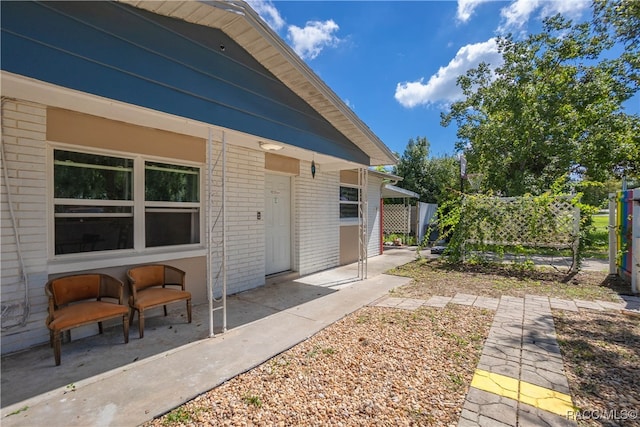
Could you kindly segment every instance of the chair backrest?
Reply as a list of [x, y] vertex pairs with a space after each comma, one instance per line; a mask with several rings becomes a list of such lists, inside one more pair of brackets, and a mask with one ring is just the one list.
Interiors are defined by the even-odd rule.
[[162, 265], [147, 265], [130, 269], [127, 273], [136, 289], [139, 290], [153, 286], [162, 286], [165, 282], [165, 267]]
[[54, 300], [55, 305], [58, 306], [81, 300], [92, 299], [96, 299], [100, 296], [101, 276], [98, 274], [80, 274], [53, 279], [46, 284]]

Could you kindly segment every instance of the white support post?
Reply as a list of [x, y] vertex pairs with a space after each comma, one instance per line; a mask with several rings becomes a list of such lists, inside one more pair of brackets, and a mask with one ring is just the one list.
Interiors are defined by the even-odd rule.
[[209, 308], [209, 337], [214, 335], [213, 317], [214, 303], [212, 264], [213, 260], [213, 244], [212, 240], [213, 236], [212, 228], [213, 224], [212, 220], [213, 210], [213, 194], [212, 187], [213, 172], [212, 157], [212, 129], [209, 127], [206, 153], [207, 169], [207, 178], [205, 186], [207, 204], [205, 216], [207, 249], [206, 264], [206, 274], [207, 292]]
[[358, 213], [359, 227], [358, 250], [358, 278], [362, 280], [367, 278], [368, 260], [368, 175], [368, 169], [364, 168], [358, 168]]
[[617, 274], [618, 272], [617, 264], [616, 260], [617, 250], [617, 229], [616, 225], [617, 211], [616, 213], [617, 207], [616, 193], [611, 193], [609, 196], [609, 224], [608, 228], [609, 260], [609, 274]]
[[580, 217], [581, 213], [580, 208], [576, 206], [573, 210], [574, 219], [573, 224], [573, 234], [574, 238], [571, 246], [572, 254], [572, 262], [571, 266], [569, 270], [570, 273], [578, 273], [578, 253], [579, 249], [580, 229]]
[[638, 294], [640, 286], [640, 189], [634, 189], [632, 199], [633, 207], [632, 232], [632, 241], [631, 243], [632, 257], [631, 285], [633, 294]]
[[369, 217], [368, 206], [369, 197], [368, 188], [368, 171], [367, 167], [362, 169], [363, 175], [363, 187], [364, 185], [363, 194], [365, 195], [364, 199], [363, 214], [363, 228], [362, 226], [364, 251], [363, 255], [364, 259], [364, 271], [363, 278], [366, 279], [368, 278], [368, 242], [369, 244], [368, 235], [368, 221]]
[[227, 332], [227, 306], [226, 302], [227, 292], [227, 248], [226, 211], [226, 182], [227, 178], [226, 174], [227, 170], [226, 157], [227, 148], [225, 131], [222, 132], [222, 169], [223, 167], [222, 175], [222, 263], [223, 285], [222, 293], [223, 327], [223, 332]]
[[409, 247], [408, 242], [410, 236], [411, 226], [411, 207], [410, 202], [408, 197], [404, 199], [405, 208], [407, 221], [406, 222], [406, 230], [404, 238], [404, 244]]
[[[221, 168], [221, 193], [219, 210], [215, 212], [214, 190], [215, 186], [213, 182], [214, 177], [213, 150], [213, 139], [212, 132], [210, 128], [207, 149], [207, 160], [208, 166], [206, 190], [207, 194], [207, 216], [206, 220], [207, 232], [207, 277], [209, 305], [209, 321], [210, 337], [214, 337], [214, 311], [222, 310], [223, 333], [227, 331], [227, 306], [226, 302], [227, 292], [227, 283], [226, 260], [227, 254], [226, 243], [226, 137], [223, 130], [222, 134], [221, 154], [214, 163]], [[213, 252], [214, 248], [221, 248], [220, 261], [220, 268], [215, 275], [213, 269], [214, 256]], [[220, 220], [221, 234], [221, 240], [219, 244], [214, 243], [214, 230], [217, 225]], [[216, 283], [220, 284], [221, 280], [221, 296], [219, 300], [215, 299]], [[219, 307], [214, 307], [215, 302], [222, 303]], [[219, 165], [220, 157], [223, 164]]]

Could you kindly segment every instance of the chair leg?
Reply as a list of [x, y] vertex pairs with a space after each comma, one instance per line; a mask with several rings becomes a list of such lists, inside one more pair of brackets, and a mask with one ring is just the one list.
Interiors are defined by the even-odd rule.
[[99, 332], [99, 334], [103, 334], [103, 324], [102, 322], [98, 322]]
[[144, 312], [141, 310], [138, 311], [139, 315], [139, 338], [142, 339], [144, 335]]
[[191, 299], [188, 299], [186, 303], [187, 305], [187, 311], [188, 319], [188, 323], [192, 323], [192, 312]]
[[135, 309], [132, 307], [130, 307], [129, 312], [129, 326], [131, 326], [133, 322], [135, 313]]
[[165, 305], [163, 306], [164, 312], [164, 313], [165, 318], [168, 314], [167, 310], [167, 306]]
[[54, 346], [54, 334], [53, 330], [50, 330], [50, 347], [53, 348]]
[[58, 367], [61, 363], [61, 333], [53, 333], [53, 344], [55, 363]]
[[129, 315], [127, 314], [126, 313], [123, 317], [123, 326], [124, 340], [125, 344], [128, 343], [129, 339], [129, 318], [128, 320]]

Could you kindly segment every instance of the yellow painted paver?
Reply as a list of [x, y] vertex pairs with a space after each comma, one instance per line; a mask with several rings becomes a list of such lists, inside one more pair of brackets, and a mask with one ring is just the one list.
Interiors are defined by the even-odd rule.
[[573, 406], [571, 396], [507, 376], [487, 371], [480, 369], [476, 369], [471, 386], [481, 390], [519, 401], [537, 408], [565, 417], [575, 412], [576, 408]]
[[563, 416], [567, 416], [567, 415], [575, 412], [575, 407], [573, 406], [571, 396], [552, 390], [526, 382], [522, 381], [520, 383], [520, 401], [540, 409]]
[[479, 369], [476, 369], [474, 376], [471, 383], [472, 387], [516, 400], [518, 400], [519, 380], [499, 374]]

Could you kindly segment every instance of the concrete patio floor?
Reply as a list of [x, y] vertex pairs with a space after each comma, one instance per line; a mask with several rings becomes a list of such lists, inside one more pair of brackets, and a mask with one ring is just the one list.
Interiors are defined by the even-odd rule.
[[[55, 367], [52, 349], [47, 344], [4, 356], [1, 361], [1, 401], [3, 425], [10, 420], [23, 426], [16, 417], [4, 418], [11, 412], [28, 406], [32, 407], [54, 396], [61, 401], [78, 395], [77, 391], [85, 385], [100, 381], [100, 378], [114, 376], [129, 369], [135, 370], [139, 364], [157, 365], [161, 357], [172, 355], [199, 343], [214, 343], [223, 351], [227, 339], [230, 352], [241, 352], [245, 349], [232, 346], [232, 336], [245, 328], [260, 333], [263, 324], [262, 334], [268, 339], [274, 320], [264, 322], [286, 312], [304, 318], [304, 309], [314, 302], [311, 307], [322, 307], [321, 299], [333, 294], [340, 294], [326, 302], [332, 304], [350, 296], [366, 299], [349, 301], [343, 310], [351, 310], [369, 303], [370, 294], [344, 292], [355, 286], [360, 287], [389, 269], [415, 259], [415, 252], [408, 248], [387, 250], [384, 255], [368, 259], [368, 281], [357, 282], [357, 263], [280, 283], [272, 284], [227, 297], [227, 332], [222, 334], [222, 312], [216, 311], [214, 317], [214, 337], [209, 339], [209, 305], [205, 304], [193, 306], [193, 323], [187, 324], [184, 307], [180, 304], [170, 306], [169, 315], [164, 317], [160, 308], [145, 317], [145, 339], [138, 339], [137, 317], [131, 328], [129, 343], [124, 345], [121, 326], [106, 328], [104, 334], [73, 340], [62, 345], [62, 365]], [[377, 288], [377, 292], [386, 292], [398, 282], [387, 275], [386, 285]], [[299, 336], [305, 338], [315, 333], [315, 327], [307, 331], [301, 330]], [[312, 319], [316, 324], [324, 324], [325, 319], [320, 316]], [[279, 351], [285, 350], [293, 344], [287, 341]], [[171, 402], [158, 408], [171, 409]], [[238, 369], [249, 369], [256, 364], [252, 361], [253, 365]], [[330, 318], [326, 326], [337, 319]], [[296, 325], [290, 324], [290, 329], [295, 329]], [[192, 364], [184, 369], [193, 369]], [[59, 425], [54, 422], [48, 425]]]

